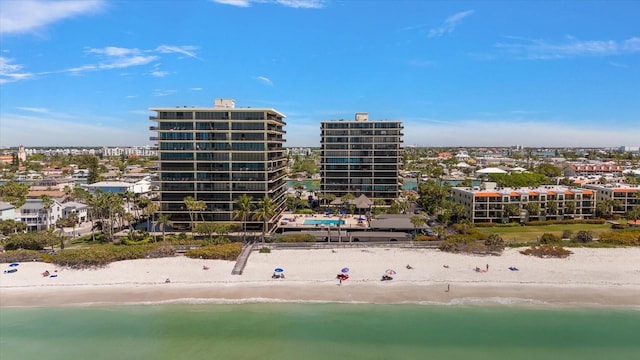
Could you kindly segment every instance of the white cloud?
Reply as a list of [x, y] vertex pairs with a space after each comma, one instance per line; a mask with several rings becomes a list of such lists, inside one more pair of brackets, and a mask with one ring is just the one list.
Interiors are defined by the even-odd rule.
[[165, 71], [160, 71], [156, 70], [151, 72], [151, 75], [155, 77], [164, 77], [168, 75], [169, 73]]
[[474, 10], [468, 10], [466, 11], [457, 13], [453, 15], [446, 19], [440, 27], [431, 29], [429, 32], [429, 37], [440, 37], [446, 34], [452, 33], [461, 21], [466, 17], [473, 14]]
[[100, 54], [113, 57], [121, 57], [131, 55], [137, 55], [141, 53], [139, 49], [135, 48], [123, 48], [110, 46], [103, 48], [89, 48], [86, 53], [91, 53]]
[[200, 87], [195, 87], [190, 89], [192, 91], [201, 91], [204, 89]]
[[102, 0], [83, 0], [65, 1], [18, 0], [10, 1], [10, 5], [5, 1], [3, 6], [0, 6], [0, 33], [22, 33], [36, 31], [48, 25], [71, 17], [98, 12], [105, 7], [106, 2]]
[[212, 2], [225, 5], [230, 5], [240, 7], [249, 7], [250, 5], [250, 0], [211, 0]]
[[153, 91], [153, 96], [158, 97], [168, 96], [173, 94], [176, 93], [176, 90], [167, 90], [157, 89]]
[[194, 51], [198, 49], [198, 47], [194, 46], [179, 46], [165, 45], [161, 45], [156, 48], [156, 52], [157, 51], [161, 53], [177, 53], [182, 54], [188, 57], [194, 58], [198, 58]]
[[326, 5], [324, 0], [276, 0], [276, 3], [287, 7], [298, 8], [322, 8]]
[[543, 60], [567, 58], [585, 56], [608, 56], [635, 53], [640, 52], [640, 38], [636, 37], [621, 41], [609, 40], [578, 40], [573, 37], [569, 36], [564, 43], [554, 43], [539, 39], [534, 39], [510, 38], [518, 42], [504, 42], [495, 44], [495, 47], [499, 49], [504, 55], [523, 60]]
[[0, 56], [0, 84], [3, 84], [31, 78], [35, 75], [34, 74], [25, 72], [21, 72], [23, 66], [19, 64], [12, 64], [13, 60]]
[[272, 80], [266, 77], [262, 76], [258, 76], [255, 78], [265, 84], [269, 85], [273, 85], [273, 84]]
[[17, 109], [25, 111], [33, 112], [38, 113], [47, 113], [49, 112], [48, 109], [44, 108], [30, 107], [18, 107]]
[[313, 9], [322, 8], [326, 6], [327, 0], [209, 0], [215, 3], [234, 6], [239, 7], [249, 7], [253, 4], [275, 4], [287, 7], [294, 8], [304, 8]]

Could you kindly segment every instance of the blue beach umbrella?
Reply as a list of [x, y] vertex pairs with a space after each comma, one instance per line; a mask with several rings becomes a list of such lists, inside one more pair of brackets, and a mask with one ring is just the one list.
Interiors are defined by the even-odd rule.
[[279, 273], [280, 273], [284, 271], [282, 268], [277, 268], [273, 271]]
[[342, 268], [341, 271], [343, 273], [347, 273], [349, 272], [349, 268], [345, 267], [346, 268]]
[[12, 267], [16, 267], [19, 266], [19, 263], [12, 263], [8, 266]]

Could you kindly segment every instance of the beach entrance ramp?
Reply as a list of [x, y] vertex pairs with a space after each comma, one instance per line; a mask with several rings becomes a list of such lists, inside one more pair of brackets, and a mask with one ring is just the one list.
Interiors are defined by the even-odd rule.
[[232, 271], [232, 275], [242, 275], [244, 269], [255, 244], [256, 243], [252, 242], [245, 245], [242, 251], [238, 257], [235, 265]]

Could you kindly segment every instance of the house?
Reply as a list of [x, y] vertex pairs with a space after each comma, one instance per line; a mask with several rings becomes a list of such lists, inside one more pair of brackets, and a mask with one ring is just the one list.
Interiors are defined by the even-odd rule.
[[27, 199], [25, 204], [18, 209], [18, 213], [16, 217], [17, 220], [26, 224], [29, 231], [42, 230], [55, 226], [57, 220], [62, 217], [62, 204], [56, 200], [52, 200], [52, 205], [48, 210], [44, 208], [43, 201], [40, 199]]
[[9, 203], [4, 202], [0, 201], [0, 220], [14, 220], [15, 218], [15, 206]]

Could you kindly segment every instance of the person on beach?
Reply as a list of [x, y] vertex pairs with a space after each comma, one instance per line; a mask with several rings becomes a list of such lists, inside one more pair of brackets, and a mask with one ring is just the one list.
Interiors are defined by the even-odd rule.
[[447, 290], [445, 290], [445, 292], [449, 292], [450, 290], [450, 284], [447, 284]]
[[489, 264], [486, 264], [486, 271], [490, 270], [489, 269]]

